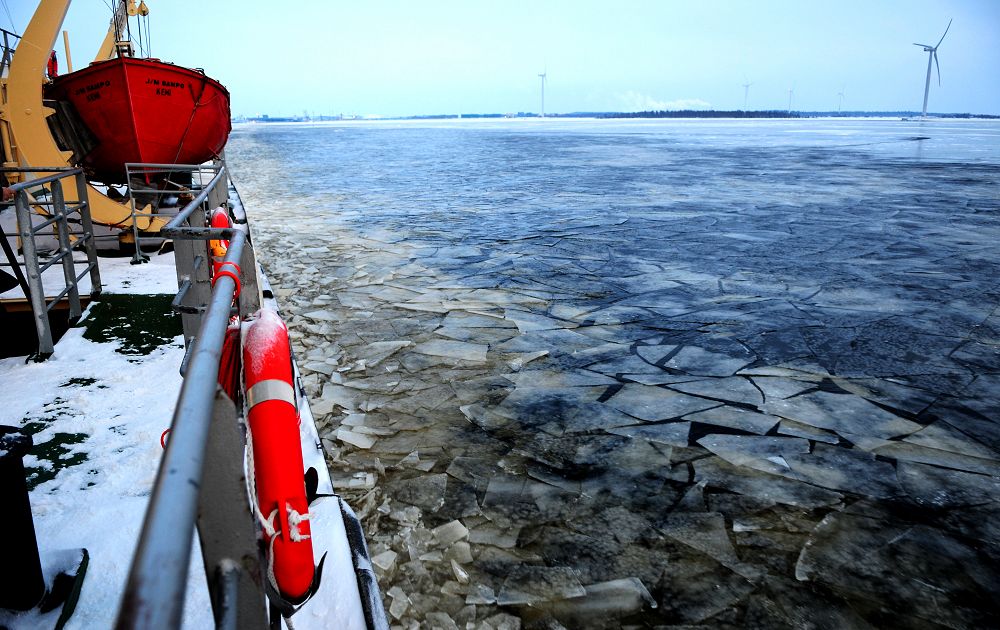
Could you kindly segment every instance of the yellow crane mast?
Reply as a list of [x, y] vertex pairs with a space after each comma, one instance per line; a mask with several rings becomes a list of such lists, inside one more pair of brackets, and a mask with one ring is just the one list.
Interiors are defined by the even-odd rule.
[[[45, 68], [70, 4], [70, 0], [41, 0], [14, 53], [11, 57], [7, 71], [0, 79], [0, 92], [2, 99], [0, 106], [0, 133], [5, 167], [69, 167], [72, 153], [59, 148], [45, 120], [56, 112], [43, 104], [43, 88], [45, 80]], [[123, 228], [132, 226], [131, 207], [112, 200], [93, 186], [87, 186], [93, 222]], [[123, 0], [117, 6], [114, 18], [95, 61], [110, 58], [120, 42], [116, 42], [116, 21], [124, 21], [131, 12]], [[136, 226], [142, 230], [158, 230], [163, 222], [146, 217], [136, 216]], [[75, 192], [67, 188], [65, 192], [67, 201], [75, 201]], [[148, 205], [142, 212], [149, 213]]]

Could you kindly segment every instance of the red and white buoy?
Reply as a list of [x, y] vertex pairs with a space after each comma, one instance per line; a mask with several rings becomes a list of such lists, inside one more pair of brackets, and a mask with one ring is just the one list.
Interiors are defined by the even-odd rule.
[[268, 551], [268, 580], [281, 597], [292, 603], [300, 603], [310, 596], [315, 573], [299, 429], [299, 419], [295, 394], [287, 326], [275, 311], [262, 309], [245, 322], [243, 329], [243, 368], [249, 428], [248, 446], [252, 449], [252, 478], [255, 485], [256, 512], [264, 533]]
[[[213, 266], [213, 277], [222, 265], [229, 246], [229, 241], [224, 239], [213, 239], [209, 241], [209, 248]], [[223, 207], [218, 207], [212, 213], [210, 223], [210, 228], [230, 228], [231, 224], [228, 213]]]

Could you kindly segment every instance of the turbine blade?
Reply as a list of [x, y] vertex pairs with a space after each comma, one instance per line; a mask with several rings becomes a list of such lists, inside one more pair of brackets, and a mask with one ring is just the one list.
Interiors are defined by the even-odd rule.
[[950, 20], [948, 26], [947, 26], [945, 31], [938, 43], [935, 47], [935, 49], [939, 46], [945, 37], [948, 31], [949, 30], [953, 20]]
[[938, 56], [936, 50], [935, 50], [933, 54], [934, 59], [937, 70], [937, 74], [939, 81], [939, 88], [941, 84], [941, 80], [940, 69], [938, 61]]
[[913, 43], [913, 45], [920, 46], [926, 48], [931, 48], [929, 45], [925, 44]]

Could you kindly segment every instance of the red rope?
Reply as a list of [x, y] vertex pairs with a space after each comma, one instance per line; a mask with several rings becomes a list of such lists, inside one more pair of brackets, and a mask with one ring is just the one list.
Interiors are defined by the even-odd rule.
[[219, 384], [232, 401], [237, 401], [241, 386], [241, 341], [239, 324], [229, 326], [227, 330], [222, 349], [218, 377]]

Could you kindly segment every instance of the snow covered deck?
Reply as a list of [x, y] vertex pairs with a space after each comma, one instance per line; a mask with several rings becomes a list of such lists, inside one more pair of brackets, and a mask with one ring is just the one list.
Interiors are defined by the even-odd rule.
[[[25, 356], [0, 359], [0, 408], [4, 409], [5, 423], [23, 426], [33, 434], [34, 454], [25, 458], [37, 538], [42, 556], [51, 551], [83, 547], [90, 552], [90, 564], [79, 602], [67, 628], [112, 627], [161, 453], [160, 435], [170, 424], [174, 405], [182, 380], [178, 370], [184, 351], [179, 321], [168, 312], [176, 284], [172, 255], [156, 256], [140, 269], [129, 264], [129, 258], [102, 258], [100, 264], [107, 299], [91, 303], [79, 325], [70, 329], [56, 345], [56, 352], [44, 363], [25, 363]], [[205, 627], [213, 622], [198, 549], [194, 551], [184, 623], [191, 627]], [[145, 330], [144, 322], [159, 320], [155, 330]]]

